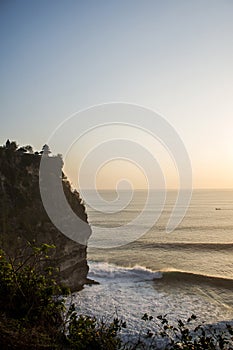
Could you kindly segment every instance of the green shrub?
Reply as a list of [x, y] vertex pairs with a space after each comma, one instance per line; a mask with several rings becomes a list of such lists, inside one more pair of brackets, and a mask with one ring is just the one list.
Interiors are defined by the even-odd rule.
[[27, 248], [27, 253], [14, 258], [8, 257], [1, 249], [0, 254], [0, 332], [1, 336], [0, 343], [4, 348], [16, 348], [20, 349], [33, 348], [43, 348], [49, 344], [50, 348], [55, 344], [60, 336], [63, 320], [62, 313], [64, 310], [64, 300], [61, 295], [68, 295], [68, 289], [64, 288], [57, 283], [55, 277], [55, 270], [46, 263], [49, 258], [49, 250], [54, 247], [44, 244], [39, 248], [29, 244]]
[[73, 311], [70, 318], [68, 328], [68, 332], [67, 339], [71, 349], [75, 349], [86, 350], [84, 349], [97, 350], [106, 349], [113, 350], [122, 348], [122, 343], [118, 334], [122, 328], [125, 328], [126, 326], [125, 322], [120, 321], [118, 318], [114, 318], [109, 324], [103, 321], [97, 321], [95, 317], [84, 316], [82, 315], [78, 316], [75, 311]]
[[43, 261], [48, 257], [47, 252], [53, 247], [46, 244], [44, 244], [39, 248], [31, 246], [32, 253], [23, 260], [16, 262], [18, 259], [13, 260], [12, 258], [6, 256], [4, 252], [0, 250], [0, 305], [1, 313], [4, 313], [7, 317], [27, 321], [31, 323], [37, 322], [38, 319], [41, 322], [48, 322], [56, 324], [61, 321], [61, 312], [64, 308], [63, 299], [59, 296], [69, 291], [58, 285], [54, 277], [54, 273], [53, 268], [49, 267], [42, 269], [41, 266]]

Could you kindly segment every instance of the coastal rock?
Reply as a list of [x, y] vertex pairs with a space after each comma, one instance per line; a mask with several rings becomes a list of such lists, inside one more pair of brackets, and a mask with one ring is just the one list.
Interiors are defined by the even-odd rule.
[[[5, 146], [0, 147], [0, 242], [2, 247], [10, 255], [16, 257], [23, 244], [27, 241], [32, 242], [39, 245], [43, 243], [55, 245], [55, 248], [52, 253], [52, 259], [53, 265], [59, 268], [60, 280], [68, 286], [73, 292], [81, 289], [85, 283], [91, 283], [87, 278], [88, 269], [86, 248], [87, 250], [87, 245], [78, 243], [67, 237], [54, 226], [47, 214], [42, 203], [39, 186], [39, 171], [41, 159], [41, 154], [37, 152], [33, 153], [30, 146], [18, 148], [15, 142], [7, 141]], [[47, 150], [47, 162], [52, 165], [50, 173], [52, 183], [61, 182], [66, 199], [73, 211], [83, 221], [85, 229], [82, 234], [85, 238], [86, 243], [91, 233], [91, 229], [88, 223], [85, 207], [77, 191], [72, 189], [70, 184], [62, 171], [63, 162], [61, 156], [50, 156]], [[57, 203], [53, 200], [55, 207]], [[79, 226], [76, 231], [80, 230]]]

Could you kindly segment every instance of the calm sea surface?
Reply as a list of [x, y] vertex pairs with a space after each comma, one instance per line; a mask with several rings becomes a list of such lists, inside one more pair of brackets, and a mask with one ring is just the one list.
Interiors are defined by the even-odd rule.
[[[85, 313], [97, 316], [112, 316], [117, 309], [118, 316], [127, 318], [129, 330], [140, 332], [141, 325], [138, 321], [145, 312], [154, 316], [161, 314], [167, 314], [171, 321], [180, 318], [185, 318], [194, 313], [198, 316], [199, 320], [212, 323], [233, 319], [233, 190], [196, 190], [193, 194], [190, 206], [182, 222], [172, 233], [166, 233], [165, 228], [175, 202], [176, 194], [173, 190], [168, 192], [166, 204], [159, 220], [149, 231], [138, 240], [117, 248], [106, 249], [88, 248], [88, 256], [90, 269], [89, 276], [99, 282], [99, 285], [87, 286], [76, 296], [76, 303]], [[87, 206], [89, 221], [97, 235], [101, 232], [101, 228], [111, 228], [126, 224], [138, 216], [145, 203], [146, 193], [142, 191], [136, 191], [129, 205], [117, 214], [106, 213], [117, 194], [108, 190], [101, 193], [106, 202], [98, 211]], [[144, 219], [141, 224], [146, 226], [150, 219], [159, 208], [149, 208]]]

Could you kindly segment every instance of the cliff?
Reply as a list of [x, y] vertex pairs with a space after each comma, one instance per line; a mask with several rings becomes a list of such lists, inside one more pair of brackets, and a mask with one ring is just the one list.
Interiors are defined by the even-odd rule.
[[[38, 245], [42, 243], [52, 244], [56, 247], [52, 254], [52, 260], [54, 265], [59, 268], [60, 279], [73, 291], [81, 289], [84, 284], [90, 282], [87, 278], [88, 268], [86, 257], [86, 244], [80, 244], [69, 238], [59, 231], [51, 221], [44, 208], [41, 198], [39, 186], [39, 171], [42, 153], [46, 151], [48, 164], [57, 164], [50, 169], [57, 169], [50, 172], [51, 180], [62, 179], [62, 186], [66, 199], [73, 211], [85, 224], [85, 230], [83, 233], [86, 243], [91, 233], [90, 225], [86, 225], [87, 221], [87, 217], [84, 206], [78, 192], [72, 190], [69, 182], [64, 175], [62, 171], [63, 162], [61, 156], [49, 156], [48, 148], [44, 148], [42, 152], [33, 152], [30, 146], [23, 148], [18, 148], [15, 143], [7, 141], [6, 145], [0, 147], [0, 242], [2, 247], [11, 255], [16, 256], [18, 251], [26, 241], [32, 242], [33, 240]], [[79, 226], [76, 231], [80, 230]]]

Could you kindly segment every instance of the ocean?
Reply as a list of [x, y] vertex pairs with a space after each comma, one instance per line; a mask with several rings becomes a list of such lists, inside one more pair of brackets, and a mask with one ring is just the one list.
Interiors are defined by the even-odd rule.
[[[135, 191], [129, 204], [118, 213], [111, 213], [111, 206], [116, 198], [116, 193], [112, 191], [101, 191], [101, 195], [105, 200], [97, 210], [97, 203], [91, 206], [86, 203], [89, 221], [92, 227], [94, 237], [88, 250], [89, 277], [100, 283], [96, 285], [88, 285], [80, 292], [74, 295], [74, 299], [78, 310], [83, 313], [101, 318], [109, 319], [117, 314], [119, 318], [127, 321], [127, 332], [133, 334], [139, 334], [145, 325], [140, 318], [146, 313], [155, 317], [166, 314], [168, 319], [173, 323], [178, 319], [186, 319], [194, 313], [197, 317], [197, 323], [220, 323], [224, 321], [232, 321], [233, 317], [233, 190], [194, 190], [190, 205], [183, 220], [173, 232], [167, 234], [165, 228], [172, 211], [176, 197], [176, 191], [168, 191], [165, 205], [159, 220], [143, 235], [135, 241], [118, 247], [106, 248], [99, 248], [95, 246], [95, 237], [101, 234], [102, 229], [124, 226], [127, 235], [127, 223], [133, 220], [141, 212], [146, 196], [146, 191]], [[146, 225], [158, 208], [148, 208], [141, 226]], [[158, 327], [156, 320], [152, 327]]]

